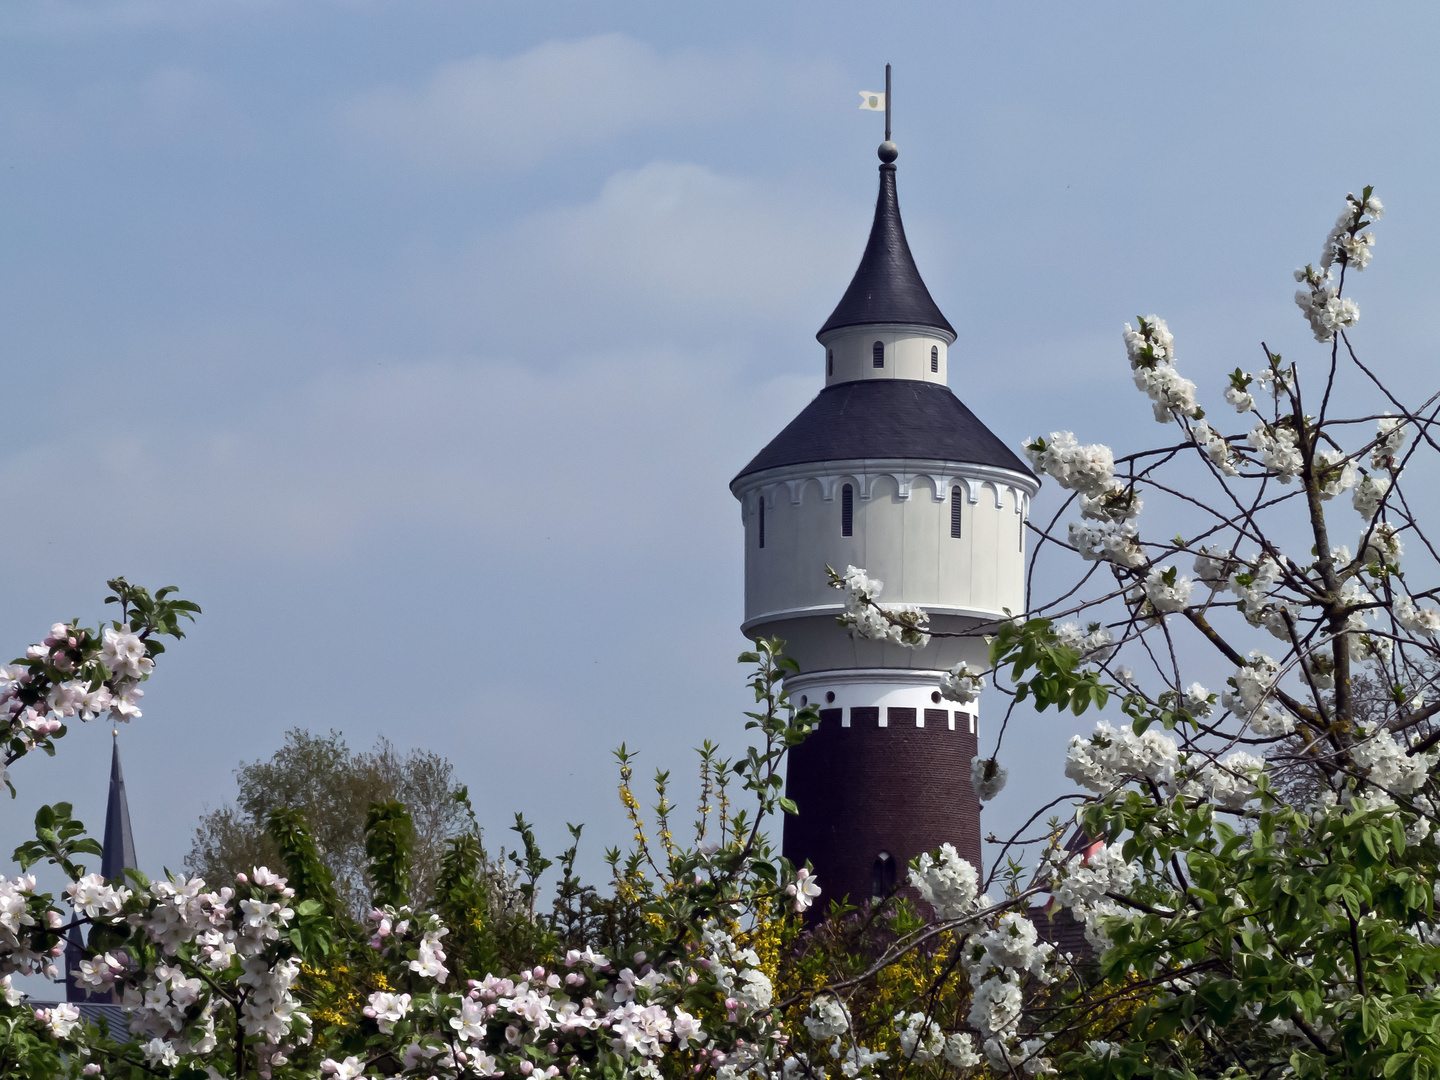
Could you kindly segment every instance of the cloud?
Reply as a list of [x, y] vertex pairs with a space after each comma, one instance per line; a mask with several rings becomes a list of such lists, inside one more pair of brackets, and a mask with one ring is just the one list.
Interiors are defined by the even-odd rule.
[[441, 66], [419, 85], [387, 85], [365, 92], [342, 107], [343, 122], [353, 132], [408, 159], [448, 168], [483, 169], [530, 165], [570, 147], [608, 144], [636, 129], [684, 123], [694, 125], [754, 112], [773, 88], [795, 86], [795, 79], [772, 71], [753, 53], [718, 58], [692, 49], [663, 55], [647, 44], [621, 34], [608, 34], [576, 41], [550, 41], [508, 59], [479, 55]]
[[[144, 550], [167, 547], [206, 559], [275, 559], [287, 563], [333, 557], [377, 533], [417, 529], [491, 553], [521, 555], [541, 541], [582, 548], [593, 557], [646, 536], [668, 545], [678, 529], [706, 548], [710, 524], [729, 522], [728, 480], [812, 395], [818, 381], [782, 378], [757, 386], [739, 377], [721, 355], [649, 352], [587, 358], [544, 371], [505, 362], [433, 361], [374, 371], [331, 371], [240, 415], [156, 434], [132, 434], [101, 440], [97, 451], [73, 442], [39, 445], [0, 461], [0, 475], [33, 491], [32, 520], [57, 523], [4, 541], [10, 560], [87, 558], [98, 543], [120, 558], [127, 543]], [[70, 528], [69, 507], [107, 505], [105, 540]], [[48, 478], [42, 491], [28, 482], [39, 474]]]
[[435, 260], [416, 273], [413, 302], [430, 308], [462, 334], [510, 333], [504, 341], [546, 353], [559, 344], [655, 340], [745, 339], [784, 326], [802, 341], [822, 323], [857, 264], [869, 218], [864, 208], [812, 187], [721, 175], [700, 165], [660, 162], [611, 176], [595, 199], [581, 205], [545, 210], [479, 241], [457, 260]]

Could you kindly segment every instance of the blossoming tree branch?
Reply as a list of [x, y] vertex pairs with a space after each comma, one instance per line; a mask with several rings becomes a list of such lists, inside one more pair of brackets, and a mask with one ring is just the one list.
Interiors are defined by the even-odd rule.
[[[634, 753], [620, 749], [620, 798], [634, 831], [630, 852], [607, 852], [613, 879], [601, 890], [574, 875], [575, 845], [561, 855], [549, 912], [539, 882], [549, 867], [523, 818], [509, 863], [489, 856], [474, 825], [450, 840], [431, 896], [412, 890], [404, 806], [372, 804], [365, 837], [374, 910], [358, 921], [349, 913], [301, 816], [277, 809], [268, 827], [284, 862], [217, 883], [191, 878], [102, 880], [80, 861], [99, 850], [63, 803], [41, 810], [35, 839], [15, 852], [23, 873], [0, 884], [0, 1067], [16, 1075], [239, 1077], [716, 1077], [720, 1080], [1048, 1074], [1087, 1077], [1432, 1077], [1440, 1067], [1440, 931], [1436, 931], [1437, 604], [1437, 557], [1402, 481], [1431, 459], [1440, 395], [1408, 402], [1351, 341], [1360, 310], [1345, 288], [1370, 261], [1382, 206], [1369, 189], [1349, 198], [1317, 261], [1297, 271], [1297, 302], [1319, 346], [1303, 364], [1260, 349], [1261, 364], [1216, 378], [1224, 423], [1205, 413], [1164, 320], [1150, 315], [1123, 331], [1127, 361], [1161, 428], [1158, 445], [1123, 454], [1059, 431], [1025, 444], [1033, 467], [1069, 495], [1031, 553], [1077, 570], [1075, 584], [1010, 620], [974, 630], [990, 639], [990, 668], [950, 670], [941, 693], [961, 703], [999, 696], [1004, 717], [993, 753], [974, 761], [971, 780], [984, 801], [1004, 788], [1008, 726], [1019, 710], [1107, 711], [1054, 768], [1075, 783], [1006, 841], [987, 881], [948, 844], [914, 860], [904, 891], [858, 905], [824, 896], [815, 875], [780, 858], [766, 839], [778, 815], [796, 810], [782, 795], [785, 754], [815, 727], [816, 711], [791, 705], [781, 680], [796, 667], [771, 640], [745, 655], [757, 704], [747, 720], [755, 745], [733, 761], [704, 745], [693, 833], [681, 841], [667, 773], [656, 773], [653, 810], [634, 791]], [[125, 616], [99, 633], [62, 623], [4, 674], [11, 764], [36, 747], [52, 751], [67, 719], [130, 718], [163, 638], [196, 608], [113, 582]], [[9, 981], [14, 974], [51, 973], [72, 927], [89, 932], [79, 982], [124, 1002], [130, 1030], [123, 1038], [83, 1021], [73, 1005], [34, 1010]], [[852, 566], [832, 575], [854, 634], [918, 648], [932, 635], [924, 610], [882, 603], [883, 584]], [[1078, 956], [1048, 944], [1056, 919], [1081, 923], [1090, 950]], [[25, 870], [45, 858], [69, 879], [62, 896], [43, 893]]]

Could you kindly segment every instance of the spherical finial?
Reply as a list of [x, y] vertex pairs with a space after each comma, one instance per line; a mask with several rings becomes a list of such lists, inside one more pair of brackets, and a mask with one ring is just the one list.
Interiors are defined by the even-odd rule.
[[893, 163], [898, 157], [898, 146], [892, 141], [888, 139], [881, 143], [877, 151], [878, 156], [881, 162], [888, 164]]

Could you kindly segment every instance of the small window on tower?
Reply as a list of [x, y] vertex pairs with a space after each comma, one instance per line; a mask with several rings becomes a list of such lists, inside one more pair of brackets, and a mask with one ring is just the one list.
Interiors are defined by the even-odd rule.
[[1019, 518], [1018, 550], [1023, 554], [1025, 547], [1024, 543], [1025, 537], [1025, 519], [1023, 513]]
[[881, 851], [875, 860], [872, 869], [872, 897], [885, 897], [894, 892], [896, 881], [896, 866], [894, 858], [887, 852]]
[[833, 350], [827, 350], [827, 377], [833, 376], [834, 369], [833, 358]]
[[930, 362], [930, 368], [933, 373], [938, 373], [938, 346], [932, 346]]
[[764, 499], [763, 494], [759, 497], [758, 512], [758, 547], [762, 549], [765, 547], [765, 528], [766, 524]]
[[884, 344], [880, 341], [875, 341], [872, 347], [872, 359], [874, 368], [884, 368]]
[[847, 484], [842, 487], [842, 536], [853, 536], [854, 494], [852, 486]]
[[951, 492], [951, 516], [950, 529], [952, 538], [962, 538], [963, 493], [965, 488], [954, 486]]

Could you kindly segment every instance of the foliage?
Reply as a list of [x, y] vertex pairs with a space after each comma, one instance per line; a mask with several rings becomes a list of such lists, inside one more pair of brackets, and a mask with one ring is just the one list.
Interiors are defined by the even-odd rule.
[[278, 864], [278, 853], [266, 824], [276, 808], [294, 809], [304, 819], [333, 878], [337, 892], [357, 918], [365, 910], [371, 884], [366, 880], [365, 821], [372, 803], [397, 801], [405, 805], [415, 854], [413, 887], [418, 899], [429, 898], [447, 841], [463, 827], [466, 815], [454, 796], [457, 789], [452, 764], [438, 753], [417, 750], [401, 753], [382, 737], [369, 752], [352, 752], [339, 732], [318, 735], [296, 727], [286, 733], [283, 745], [268, 759], [242, 763], [236, 773], [238, 792], [235, 803], [204, 814], [198, 826], [186, 864], [187, 870], [212, 882], [230, 882], [236, 874], [254, 866]]

